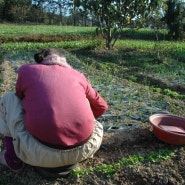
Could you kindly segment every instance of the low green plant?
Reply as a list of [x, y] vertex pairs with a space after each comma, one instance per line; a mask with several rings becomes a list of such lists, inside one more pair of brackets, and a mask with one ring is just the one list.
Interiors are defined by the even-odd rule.
[[160, 88], [155, 88], [155, 87], [151, 89], [155, 92], [161, 93], [162, 89]]
[[129, 77], [129, 81], [133, 82], [137, 82], [137, 77], [133, 75], [129, 75], [128, 79]]
[[161, 149], [157, 152], [151, 151], [153, 152], [151, 152], [145, 156], [145, 160], [143, 161], [147, 162], [158, 163], [162, 161], [170, 159], [170, 158], [175, 156], [175, 155], [174, 151], [166, 149]]
[[178, 92], [170, 90], [171, 89], [164, 89], [164, 91], [163, 91], [165, 95], [172, 97], [172, 98], [185, 99], [185, 95], [179, 94]]
[[106, 174], [107, 177], [111, 177], [115, 174], [117, 166], [116, 168], [115, 164], [102, 164], [102, 165], [95, 168], [94, 171], [104, 173], [102, 174]]
[[70, 173], [70, 177], [75, 177], [79, 178], [86, 175], [90, 174], [92, 171], [88, 169], [76, 168], [78, 169], [75, 169]]
[[131, 168], [134, 166], [139, 165], [146, 163], [158, 163], [169, 159], [175, 156], [175, 152], [173, 150], [165, 149], [161, 149], [158, 151], [152, 151], [145, 155], [140, 154], [132, 155], [123, 158], [117, 162], [116, 163], [108, 164], [103, 164], [99, 166], [89, 169], [78, 169], [74, 170], [71, 174], [71, 177], [77, 177], [77, 178], [81, 177], [85, 175], [89, 175], [89, 174], [94, 172], [99, 173], [101, 173], [105, 175], [109, 178], [113, 176], [119, 169], [128, 167]]

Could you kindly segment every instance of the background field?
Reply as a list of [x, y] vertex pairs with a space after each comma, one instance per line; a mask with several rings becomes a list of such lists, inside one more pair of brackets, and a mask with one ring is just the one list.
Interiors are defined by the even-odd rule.
[[[155, 40], [155, 32], [152, 30], [124, 30], [121, 38], [116, 44], [114, 50], [107, 51], [104, 47], [104, 40], [99, 36], [95, 36], [95, 28], [79, 27], [45, 26], [36, 26], [0, 25], [0, 38], [1, 42], [0, 47], [1, 51], [0, 55], [1, 65], [0, 69], [1, 73], [1, 96], [5, 93], [14, 89], [15, 82], [18, 68], [23, 64], [33, 62], [33, 54], [41, 48], [50, 47], [58, 47], [66, 56], [68, 61], [72, 66], [85, 74], [90, 80], [92, 84], [108, 102], [109, 106], [109, 111], [98, 120], [104, 125], [105, 133], [105, 137], [103, 143], [106, 147], [100, 149], [95, 157], [79, 165], [79, 169], [75, 171], [69, 179], [59, 179], [52, 181], [45, 180], [38, 176], [34, 171], [32, 167], [27, 166], [21, 176], [14, 174], [7, 169], [0, 166], [0, 184], [23, 184], [27, 185], [40, 184], [44, 185], [65, 184], [139, 184], [177, 184], [183, 184], [185, 179], [184, 168], [184, 163], [185, 155], [184, 146], [174, 146], [168, 145], [158, 140], [153, 134], [150, 126], [148, 122], [148, 117], [152, 114], [161, 112], [174, 114], [185, 117], [185, 43], [183, 42], [175, 42], [167, 40], [166, 31], [162, 29], [159, 33], [160, 37], [160, 41]], [[117, 129], [111, 129], [113, 125]]]

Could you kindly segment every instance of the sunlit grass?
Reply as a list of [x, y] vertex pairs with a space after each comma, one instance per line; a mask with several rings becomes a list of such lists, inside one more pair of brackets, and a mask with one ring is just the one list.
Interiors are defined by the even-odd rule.
[[47, 25], [24, 25], [6, 24], [0, 24], [0, 35], [5, 35], [7, 36], [12, 35], [16, 36], [15, 35], [37, 34], [55, 35], [60, 34], [81, 34], [90, 33], [95, 31], [95, 28], [93, 27], [85, 27], [69, 26], [65, 26]]
[[99, 45], [99, 41], [93, 40], [84, 40], [80, 41], [75, 41], [57, 42], [49, 42], [45, 43], [35, 42], [34, 43], [28, 42], [16, 42], [4, 43], [0, 45], [0, 48], [7, 51], [15, 50], [28, 50], [44, 48], [54, 47], [55, 48], [61, 48], [65, 49], [72, 48], [84, 48], [88, 47], [91, 48], [95, 47]]
[[[154, 47], [156, 43], [156, 41], [140, 40], [131, 40], [125, 39], [127, 40], [119, 40], [116, 44], [117, 47], [122, 46], [130, 48], [143, 50], [148, 49], [154, 49]], [[165, 50], [172, 51], [184, 51], [185, 49], [185, 42], [173, 41], [174, 42], [170, 41], [159, 41], [161, 42], [157, 43], [160, 47], [161, 51], [167, 51]]]

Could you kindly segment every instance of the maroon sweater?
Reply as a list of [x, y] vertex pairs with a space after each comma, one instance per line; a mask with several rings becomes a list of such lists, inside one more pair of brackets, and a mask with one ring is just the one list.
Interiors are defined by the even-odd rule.
[[[51, 144], [65, 146], [73, 146], [84, 142], [92, 134], [94, 127], [93, 120], [103, 114], [108, 108], [106, 101], [93, 89], [83, 74], [71, 68], [67, 68], [57, 65], [29, 64], [20, 67], [18, 74], [18, 77], [16, 85], [16, 95], [22, 99], [23, 107], [25, 111], [24, 121], [26, 129], [35, 137], [44, 142]], [[90, 101], [90, 107], [87, 100], [87, 99]]]

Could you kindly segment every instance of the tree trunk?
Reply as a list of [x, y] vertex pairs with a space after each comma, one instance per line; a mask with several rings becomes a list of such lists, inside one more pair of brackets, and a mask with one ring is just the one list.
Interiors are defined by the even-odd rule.
[[113, 49], [111, 45], [112, 39], [112, 35], [111, 28], [108, 28], [107, 32], [106, 41], [106, 46], [108, 50]]

